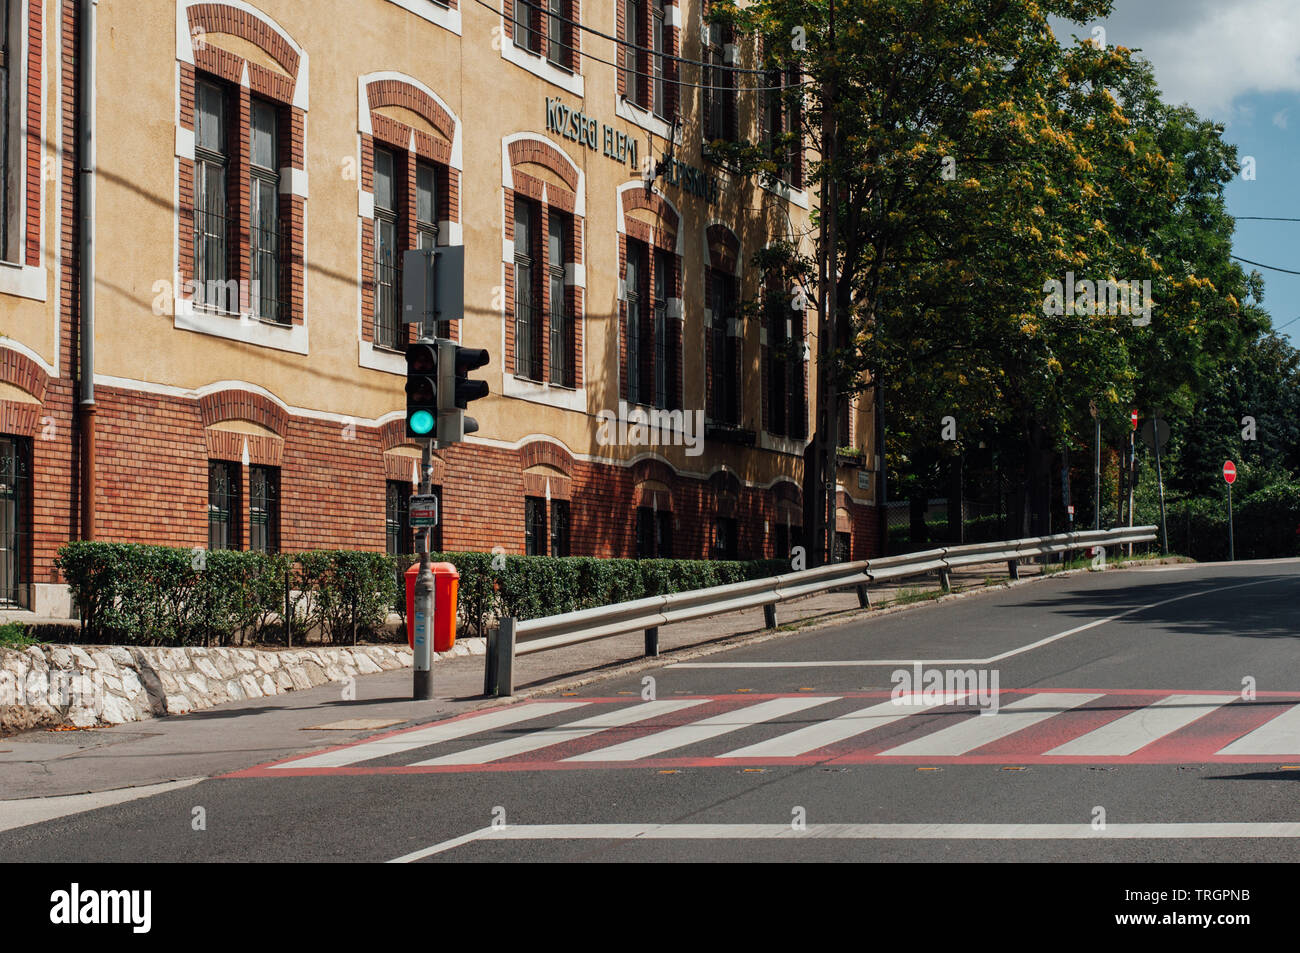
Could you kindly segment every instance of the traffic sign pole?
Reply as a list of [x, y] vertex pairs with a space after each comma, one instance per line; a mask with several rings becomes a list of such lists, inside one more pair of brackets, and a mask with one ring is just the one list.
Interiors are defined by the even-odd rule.
[[1225, 462], [1223, 469], [1223, 476], [1227, 485], [1228, 497], [1228, 531], [1229, 557], [1230, 561], [1235, 561], [1234, 537], [1233, 526], [1232, 488], [1236, 478], [1236, 471], [1235, 464], [1230, 460]]

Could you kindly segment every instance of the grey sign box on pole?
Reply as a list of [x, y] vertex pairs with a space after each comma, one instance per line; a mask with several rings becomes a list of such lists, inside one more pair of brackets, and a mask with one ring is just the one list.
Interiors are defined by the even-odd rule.
[[431, 327], [434, 320], [457, 320], [463, 317], [464, 283], [464, 246], [441, 246], [435, 249], [409, 250], [403, 253], [403, 288], [402, 323], [407, 324], [421, 324], [427, 321]]
[[435, 306], [439, 320], [458, 320], [463, 318], [464, 304], [464, 279], [465, 251], [464, 246], [441, 246], [436, 249], [436, 299]]
[[402, 264], [402, 312], [401, 319], [403, 324], [422, 324], [427, 317], [431, 322], [435, 305], [434, 300], [433, 249], [409, 250], [403, 253]]

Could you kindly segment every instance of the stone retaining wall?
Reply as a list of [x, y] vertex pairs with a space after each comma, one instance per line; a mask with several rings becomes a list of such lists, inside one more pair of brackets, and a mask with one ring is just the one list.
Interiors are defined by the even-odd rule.
[[[39, 645], [22, 650], [0, 648], [0, 732], [8, 733], [38, 727], [113, 725], [206, 709], [226, 702], [274, 695], [411, 666], [413, 653], [406, 645], [314, 648], [272, 651], [243, 648], [185, 648], [98, 646]], [[447, 655], [483, 654], [483, 639], [462, 640]]]

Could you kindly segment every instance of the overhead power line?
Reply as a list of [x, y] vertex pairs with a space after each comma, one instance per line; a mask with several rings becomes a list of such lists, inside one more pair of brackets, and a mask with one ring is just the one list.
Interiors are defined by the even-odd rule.
[[1300, 271], [1297, 271], [1264, 264], [1239, 257], [1232, 254], [1230, 257], [1238, 261], [1253, 265], [1254, 266], [1283, 273], [1295, 275], [1300, 275]]

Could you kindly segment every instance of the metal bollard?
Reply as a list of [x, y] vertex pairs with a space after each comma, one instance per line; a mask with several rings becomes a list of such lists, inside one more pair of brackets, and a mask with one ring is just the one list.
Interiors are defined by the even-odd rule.
[[1010, 579], [1015, 580], [1019, 579], [1019, 560], [1013, 559], [1008, 561], [1008, 571]]
[[764, 621], [766, 629], [774, 629], [776, 626], [776, 613], [774, 604], [766, 604], [764, 607]]
[[657, 657], [659, 654], [659, 631], [657, 626], [645, 630], [644, 635], [645, 657]]
[[498, 620], [497, 628], [490, 631], [489, 636], [485, 669], [485, 695], [496, 697], [507, 697], [513, 694], [513, 664], [515, 645], [516, 619], [512, 617], [503, 617]]
[[864, 584], [856, 587], [858, 600], [860, 608], [871, 608], [868, 586]]

